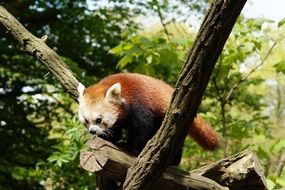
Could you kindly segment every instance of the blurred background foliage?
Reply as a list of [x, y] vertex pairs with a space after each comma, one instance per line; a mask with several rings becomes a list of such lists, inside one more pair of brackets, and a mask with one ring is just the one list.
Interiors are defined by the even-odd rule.
[[[87, 86], [110, 74], [125, 71], [145, 74], [161, 79], [174, 86], [189, 48], [193, 42], [197, 31], [193, 27], [202, 17], [209, 4], [208, 0], [179, 1], [155, 0], [140, 1], [136, 0], [87, 0], [49, 0], [1, 0], [0, 4], [7, 8], [28, 30], [38, 37], [48, 35], [47, 44], [59, 53], [79, 80]], [[205, 152], [190, 139], [186, 139], [181, 168], [189, 170], [249, 148], [255, 151], [264, 167], [269, 189], [285, 187], [284, 161], [285, 157], [285, 79], [285, 59], [284, 55], [285, 45], [285, 36], [284, 19], [277, 23], [267, 19], [247, 19], [241, 16], [238, 20], [230, 37], [217, 63], [200, 107], [200, 114], [208, 119], [219, 133], [221, 138], [221, 149], [215, 152]], [[12, 39], [0, 28], [0, 76], [1, 80], [0, 93], [0, 189], [92, 189], [96, 186], [94, 175], [80, 169], [78, 155], [87, 139], [91, 138], [78, 121], [75, 102], [67, 95], [54, 77], [37, 61], [24, 53]]]

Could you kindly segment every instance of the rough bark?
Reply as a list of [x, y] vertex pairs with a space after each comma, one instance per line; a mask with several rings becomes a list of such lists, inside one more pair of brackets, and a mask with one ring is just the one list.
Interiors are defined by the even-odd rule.
[[[128, 175], [125, 185], [126, 189], [140, 189], [146, 187], [147, 182], [154, 181], [153, 179], [158, 179], [161, 173], [166, 169], [171, 158], [178, 146], [182, 146], [184, 140], [188, 130], [183, 124], [191, 123], [194, 117], [213, 68], [215, 63], [230, 32], [246, 0], [239, 1], [229, 0], [228, 1], [216, 0], [212, 5], [210, 10], [207, 15], [190, 52], [189, 53], [186, 64], [181, 73], [174, 93], [174, 97], [165, 121], [156, 136], [147, 144], [148, 150], [144, 150], [137, 161], [135, 161]], [[7, 31], [13, 38], [19, 42], [23, 49], [45, 65], [51, 73], [55, 75], [63, 86], [72, 97], [77, 100], [78, 94], [77, 90], [78, 82], [69, 69], [55, 52], [46, 45], [44, 39], [35, 37], [29, 32], [10, 14], [6, 11], [4, 7], [0, 6], [0, 23], [5, 27]], [[166, 158], [165, 160], [160, 158]]]
[[215, 64], [230, 33], [246, 1], [247, 0], [215, 0], [212, 4], [206, 16], [190, 51], [189, 52], [185, 65], [180, 74], [173, 96], [172, 101], [162, 125], [156, 134], [147, 144], [141, 153], [133, 166], [129, 169], [126, 180], [124, 184], [124, 189], [128, 190], [147, 189], [151, 186], [151, 182], [156, 180], [168, 166], [170, 161], [175, 153], [178, 147], [182, 146], [190, 126], [197, 111], [199, 105]]
[[228, 187], [232, 190], [240, 190], [245, 189], [249, 190], [266, 189], [266, 183], [264, 173], [262, 169], [261, 165], [255, 154], [253, 154], [250, 150], [246, 150], [233, 156], [218, 161], [210, 164], [198, 169], [191, 171], [191, 173], [204, 176], [218, 182], [222, 185]]
[[[245, 151], [230, 157], [202, 167], [190, 172], [187, 172], [170, 166], [153, 185], [152, 183], [151, 189], [159, 189], [170, 190], [174, 189], [178, 190], [195, 189], [227, 189], [226, 187], [232, 190], [253, 189], [258, 190], [262, 190], [266, 189], [264, 176], [259, 162], [255, 155], [250, 150]], [[123, 182], [125, 178], [128, 168], [135, 162], [135, 158], [112, 144], [100, 138], [95, 138], [87, 143], [89, 149], [80, 153], [80, 166], [90, 172], [95, 172], [104, 176], [110, 179]]]
[[77, 101], [78, 93], [77, 89], [78, 83], [77, 79], [75, 78], [70, 70], [62, 60], [59, 55], [58, 55], [50, 48], [45, 44], [45, 38], [38, 38], [33, 35], [13, 16], [2, 6], [0, 6], [0, 23], [5, 27], [7, 31], [21, 46], [24, 50], [33, 56], [38, 60], [45, 65], [50, 72], [57, 77], [62, 85], [71, 96]]

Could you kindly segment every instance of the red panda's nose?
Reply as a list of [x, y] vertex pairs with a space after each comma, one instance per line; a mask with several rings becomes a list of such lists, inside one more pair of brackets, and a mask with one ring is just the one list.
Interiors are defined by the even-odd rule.
[[91, 134], [96, 135], [96, 130], [91, 128], [90, 127], [89, 131]]

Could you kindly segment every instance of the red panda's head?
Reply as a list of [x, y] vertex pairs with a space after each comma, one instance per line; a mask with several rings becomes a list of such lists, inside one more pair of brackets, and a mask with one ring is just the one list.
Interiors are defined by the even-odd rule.
[[123, 105], [125, 101], [121, 96], [121, 83], [116, 83], [109, 87], [95, 85], [90, 87], [86, 88], [80, 83], [78, 86], [79, 98], [79, 108], [78, 113], [80, 121], [85, 125], [91, 134], [96, 134], [102, 137], [106, 137], [107, 138], [112, 137], [112, 130], [114, 126], [117, 121], [121, 116], [120, 110]]

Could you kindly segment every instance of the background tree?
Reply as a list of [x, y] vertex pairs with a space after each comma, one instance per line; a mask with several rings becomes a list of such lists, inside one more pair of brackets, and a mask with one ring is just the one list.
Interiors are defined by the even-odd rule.
[[[281, 55], [284, 50], [282, 43], [284, 43], [283, 26], [281, 21], [278, 28], [274, 28], [273, 21], [266, 19], [247, 19], [240, 17], [227, 43], [215, 69], [213, 75], [206, 92], [200, 109], [204, 114], [220, 132], [222, 137], [222, 146], [221, 151], [215, 152], [213, 158], [213, 153], [207, 153], [199, 148], [188, 139], [185, 143], [184, 156], [183, 162], [185, 167], [192, 169], [196, 168], [201, 165], [222, 157], [238, 152], [248, 147], [254, 149], [263, 160], [266, 167], [267, 174], [271, 176], [268, 180], [271, 188], [284, 186], [284, 181], [282, 180], [283, 172], [276, 176], [277, 163], [282, 163], [282, 158], [284, 147], [284, 140], [282, 140], [284, 128], [284, 123], [280, 122], [276, 125], [276, 114], [272, 115], [276, 110], [279, 114], [284, 111], [280, 109], [281, 97], [280, 90], [283, 86], [280, 82], [284, 76], [280, 73], [276, 75], [275, 67], [279, 72], [283, 72], [283, 62], [284, 56]], [[159, 76], [169, 83], [173, 84], [181, 66], [181, 58], [191, 40], [188, 40], [192, 33], [181, 25], [174, 23], [170, 23], [166, 26], [169, 33], [176, 34], [167, 36], [162, 28], [157, 35], [146, 33], [130, 37], [128, 35], [125, 40], [110, 51], [121, 58], [117, 67], [154, 76]], [[280, 135], [276, 135], [276, 129], [280, 131]], [[178, 31], [188, 31], [182, 33]], [[267, 142], [267, 146], [263, 145]]]
[[[43, 66], [18, 49], [13, 41], [5, 35], [5, 30], [1, 29], [0, 57], [1, 63], [1, 122], [0, 135], [2, 140], [0, 162], [0, 189], [36, 189], [41, 188], [46, 178], [56, 179], [55, 188], [64, 189], [71, 187], [78, 189], [89, 185], [88, 180], [88, 174], [78, 168], [78, 159], [77, 155], [80, 147], [75, 143], [78, 139], [66, 132], [71, 125], [67, 125], [76, 113], [71, 99], [64, 92], [52, 75], [49, 75]], [[108, 54], [108, 49], [119, 42], [121, 31], [131, 22], [126, 8], [117, 7], [111, 8], [98, 7], [96, 11], [89, 10], [85, 1], [13, 1], [2, 1], [1, 3], [5, 6], [26, 26], [37, 36], [42, 36], [46, 33], [49, 37], [48, 44], [59, 51], [74, 72], [85, 84], [96, 81], [94, 71], [98, 77], [103, 76], [110, 72], [115, 72], [115, 58]], [[43, 164], [53, 152], [55, 156], [59, 152], [64, 157], [51, 157], [47, 166]], [[61, 164], [70, 160], [74, 161], [73, 167], [65, 168]], [[49, 163], [57, 163], [54, 167]], [[40, 169], [36, 171], [36, 163]], [[44, 176], [41, 171], [45, 171]], [[58, 167], [62, 167], [60, 171]]]
[[[184, 21], [191, 25], [193, 21], [185, 19], [190, 17], [185, 12], [202, 15], [208, 1], [178, 1], [174, 4], [164, 1], [148, 1], [140, 2], [135, 0], [102, 2], [98, 1], [44, 1], [40, 0], [8, 1], [4, 0], [0, 2], [34, 34], [38, 36], [48, 35], [47, 44], [58, 52], [76, 75], [86, 86], [109, 74], [123, 70], [148, 74], [164, 80], [171, 84], [176, 81], [186, 49], [190, 44], [195, 33], [185, 26]], [[41, 189], [44, 185], [59, 189], [73, 188], [77, 189], [92, 188], [94, 184], [94, 177], [78, 168], [78, 153], [87, 137], [82, 126], [78, 126], [76, 116], [76, 106], [73, 101], [62, 89], [52, 75], [47, 72], [43, 66], [18, 49], [13, 41], [5, 33], [1, 27], [0, 32], [0, 75], [1, 79], [0, 96], [0, 133], [1, 143], [0, 166], [0, 189]], [[254, 148], [262, 159], [268, 178], [268, 183], [271, 188], [284, 186], [284, 170], [280, 169], [282, 154], [284, 150], [284, 123], [282, 119], [284, 104], [283, 98], [284, 82], [284, 21], [279, 23], [279, 28], [268, 26], [269, 20], [247, 19], [241, 17], [230, 38], [215, 70], [214, 76], [205, 95], [200, 111], [206, 116], [221, 133], [222, 142], [227, 142], [226, 148], [214, 153], [206, 153], [189, 139], [185, 141], [184, 158], [181, 167], [190, 169], [249, 147]], [[224, 117], [222, 113], [221, 97], [229, 94], [234, 86], [257, 66], [264, 61], [262, 65], [233, 90], [232, 94], [224, 106]], [[140, 23], [150, 17], [158, 19], [159, 27]], [[150, 28], [155, 32], [150, 32], [144, 28]], [[271, 50], [273, 43], [277, 44]], [[276, 172], [279, 167], [280, 174]]]

